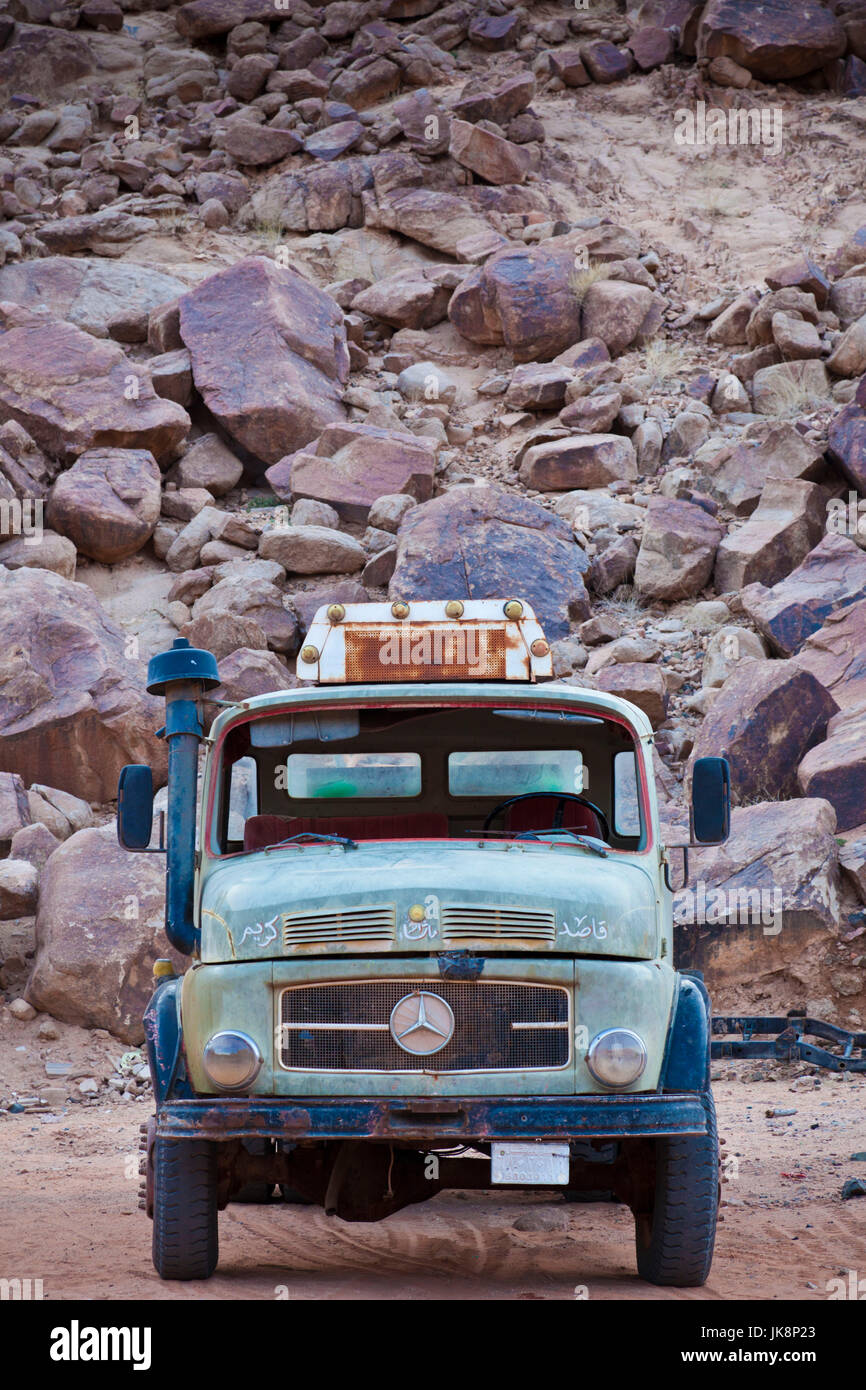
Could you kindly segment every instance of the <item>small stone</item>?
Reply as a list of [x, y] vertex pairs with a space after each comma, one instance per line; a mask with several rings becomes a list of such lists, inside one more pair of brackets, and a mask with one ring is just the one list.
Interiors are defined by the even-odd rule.
[[416, 363], [400, 372], [397, 383], [397, 388], [405, 400], [441, 401], [447, 404], [453, 404], [457, 394], [457, 384], [437, 365], [429, 361]]
[[17, 998], [8, 1005], [8, 1011], [13, 1018], [20, 1022], [26, 1022], [32, 1020], [36, 1015], [36, 1009], [23, 998]]

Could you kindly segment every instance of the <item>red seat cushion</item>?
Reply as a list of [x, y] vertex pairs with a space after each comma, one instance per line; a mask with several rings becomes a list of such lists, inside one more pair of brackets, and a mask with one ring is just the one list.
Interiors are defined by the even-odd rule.
[[[504, 828], [513, 833], [534, 830], [547, 830], [553, 828], [556, 811], [559, 800], [554, 794], [548, 797], [540, 796], [514, 804], [504, 815]], [[566, 799], [563, 803], [562, 827], [595, 837], [603, 838], [602, 827], [596, 814], [588, 808]]]
[[244, 850], [249, 853], [288, 838], [307, 832], [344, 836], [356, 840], [432, 838], [449, 838], [448, 818], [440, 813], [419, 812], [383, 816], [316, 818], [294, 818], [271, 815], [257, 815], [246, 820], [244, 830]]

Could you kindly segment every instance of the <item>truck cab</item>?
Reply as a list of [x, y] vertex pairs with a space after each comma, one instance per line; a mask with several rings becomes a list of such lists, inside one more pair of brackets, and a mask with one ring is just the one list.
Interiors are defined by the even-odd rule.
[[[169, 763], [166, 934], [190, 964], [182, 975], [160, 960], [144, 1022], [157, 1111], [145, 1134], [145, 1206], [153, 1220], [153, 1261], [163, 1279], [207, 1278], [217, 1265], [219, 1208], [249, 1194], [314, 1203], [345, 1221], [374, 1221], [446, 1189], [528, 1188], [568, 1199], [626, 1202], [635, 1216], [637, 1271], [653, 1284], [700, 1285], [710, 1271], [718, 1200], [718, 1146], [709, 1077], [710, 1004], [703, 982], [673, 967], [671, 855], [660, 839], [649, 721], [639, 708], [610, 694], [553, 681], [550, 647], [527, 600], [464, 600], [326, 606], [317, 613], [298, 658], [299, 686], [225, 706], [204, 734], [204, 694], [219, 682], [214, 657], [179, 642], [149, 663], [148, 689], [165, 697]], [[706, 758], [694, 765], [691, 844], [719, 843], [729, 832], [729, 776], [725, 760]], [[153, 786], [149, 768], [124, 768], [118, 795], [119, 842], [132, 850], [150, 850]]]

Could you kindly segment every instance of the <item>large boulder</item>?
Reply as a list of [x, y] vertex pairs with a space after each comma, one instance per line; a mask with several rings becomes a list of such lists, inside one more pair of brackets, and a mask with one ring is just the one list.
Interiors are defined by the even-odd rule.
[[474, 343], [509, 347], [518, 362], [552, 358], [581, 338], [581, 305], [570, 283], [575, 271], [575, 242], [571, 236], [554, 238], [534, 246], [509, 246], [497, 252], [468, 276], [453, 294], [448, 312], [449, 317], [462, 336]]
[[559, 491], [600, 488], [619, 480], [633, 480], [638, 476], [635, 452], [630, 439], [625, 436], [601, 433], [575, 435], [536, 444], [527, 449], [519, 470], [520, 481], [528, 487], [541, 491]]
[[330, 96], [335, 102], [347, 104], [357, 111], [363, 111], [384, 101], [399, 89], [401, 82], [400, 68], [386, 58], [370, 54], [358, 60], [349, 67], [340, 71], [331, 83]]
[[[824, 992], [815, 968], [815, 954], [834, 945], [841, 907], [839, 854], [833, 808], [826, 800], [813, 798], [779, 802], [765, 802], [732, 810], [730, 838], [721, 846], [692, 851], [690, 884], [674, 898], [674, 920], [681, 925], [678, 944], [680, 968], [700, 962], [717, 1005], [735, 1013], [754, 1009], [756, 982], [760, 982], [764, 1010], [783, 1013], [795, 1001], [807, 1004], [811, 987], [814, 997]], [[687, 826], [678, 826], [675, 837], [688, 837]]]
[[175, 16], [177, 30], [182, 37], [195, 40], [223, 34], [247, 22], [255, 21], [267, 24], [275, 18], [275, 10], [289, 8], [284, 5], [275, 7], [274, 0], [191, 0], [178, 9]]
[[489, 183], [496, 184], [522, 184], [530, 171], [532, 160], [527, 150], [502, 136], [463, 120], [456, 119], [451, 122], [450, 146], [449, 151], [455, 161]]
[[426, 437], [362, 424], [343, 424], [326, 427], [312, 451], [299, 451], [282, 459], [267, 471], [266, 477], [280, 499], [312, 499], [330, 504], [345, 521], [364, 522], [374, 501], [387, 494], [409, 493], [418, 501], [428, 500], [432, 493], [437, 450], [435, 441]]
[[301, 140], [291, 131], [268, 126], [261, 126], [245, 120], [237, 120], [228, 124], [219, 138], [219, 147], [224, 150], [241, 166], [257, 167], [275, 163], [298, 151], [301, 147]]
[[349, 362], [342, 311], [332, 298], [291, 269], [282, 269], [265, 257], [249, 257], [207, 279], [180, 300], [180, 334], [190, 353], [195, 384], [214, 417], [250, 454], [270, 464], [315, 438], [327, 424], [346, 418], [340, 396], [348, 374]]
[[598, 280], [588, 288], [584, 297], [582, 319], [584, 336], [600, 338], [612, 354], [624, 352], [638, 339], [655, 303], [653, 292], [645, 286], [622, 280]]
[[152, 453], [142, 449], [95, 449], [84, 453], [69, 470], [60, 474], [50, 493], [46, 513], [47, 524], [57, 532], [73, 541], [78, 551], [102, 563], [111, 564], [126, 558], [141, 549], [152, 535], [160, 515], [161, 495], [161, 473]]
[[0, 570], [0, 770], [17, 772], [27, 783], [42, 782], [101, 803], [113, 799], [121, 766], [131, 762], [150, 762], [157, 782], [166, 780], [166, 751], [164, 741], [155, 739], [154, 731], [163, 721], [160, 703], [145, 693], [145, 668], [129, 654], [125, 634], [111, 622], [89, 589], [44, 570], [24, 568], [14, 571]]
[[319, 574], [352, 573], [362, 568], [367, 558], [362, 546], [355, 538], [337, 530], [318, 525], [288, 526], [274, 526], [263, 534], [259, 548], [259, 555], [264, 559], [276, 560], [290, 574]]
[[282, 593], [276, 584], [263, 578], [249, 577], [243, 571], [249, 567], [244, 565], [238, 574], [218, 581], [195, 601], [192, 611], [193, 620], [209, 613], [233, 613], [258, 623], [268, 645], [274, 651], [293, 652], [298, 646], [298, 625], [294, 615], [285, 606]]
[[866, 496], [866, 411], [855, 401], [847, 406], [836, 415], [830, 425], [827, 450], [829, 457], [851, 484], [862, 496]]
[[392, 188], [364, 192], [362, 196], [366, 227], [382, 228], [410, 237], [421, 244], [447, 255], [456, 256], [461, 243], [477, 237], [489, 238], [492, 233], [490, 220], [464, 196], [442, 190], [409, 185], [399, 185]]
[[0, 921], [10, 920], [32, 915], [35, 911], [38, 898], [38, 869], [29, 861], [12, 857], [0, 860]]
[[550, 641], [569, 635], [569, 620], [589, 617], [589, 607], [583, 580], [589, 561], [574, 541], [569, 525], [538, 505], [492, 486], [460, 486], [409, 511], [398, 529], [398, 562], [388, 590], [393, 598], [416, 599], [522, 597], [532, 605]]
[[602, 669], [596, 677], [596, 685], [600, 689], [630, 701], [646, 714], [654, 729], [665, 720], [667, 709], [667, 692], [662, 671], [654, 664], [641, 661], [629, 662], [617, 662]]
[[193, 442], [172, 471], [171, 480], [177, 483], [178, 489], [204, 489], [215, 498], [231, 491], [240, 481], [243, 474], [243, 466], [241, 462], [217, 435], [211, 433], [200, 436]]
[[806, 440], [793, 425], [783, 421], [755, 421], [746, 428], [738, 442], [732, 446], [726, 446], [700, 468], [700, 484], [738, 515], [746, 516], [752, 513], [757, 505], [769, 477], [799, 478], [813, 481], [821, 478], [826, 470], [822, 445]]
[[807, 639], [792, 660], [803, 669], [809, 671], [830, 693], [841, 709], [866, 707], [866, 598], [830, 614], [822, 626]]
[[[814, 295], [795, 287], [787, 287], [772, 292], [765, 296], [755, 308], [746, 327], [746, 342], [750, 348], [771, 344], [775, 340], [781, 347], [776, 334], [775, 316], [780, 313], [815, 325], [818, 321], [818, 310]], [[813, 356], [819, 355], [819, 345]]]
[[805, 360], [785, 361], [757, 369], [752, 379], [753, 408], [756, 413], [775, 418], [793, 409], [804, 412], [824, 407], [830, 399], [830, 381], [823, 362], [811, 357]]
[[157, 957], [170, 957], [181, 970], [185, 962], [172, 950], [164, 934], [165, 868], [161, 856], [128, 853], [118, 845], [114, 826], [80, 830], [53, 852], [42, 873], [36, 928], [36, 955], [26, 994], [33, 1006], [63, 1021], [91, 1028], [103, 1028], [130, 1044], [143, 1041], [142, 1014], [152, 992], [152, 964]]
[[13, 838], [18, 831], [30, 825], [32, 818], [28, 804], [27, 791], [21, 778], [16, 773], [4, 772], [0, 774], [0, 857], [8, 854]]
[[845, 836], [844, 843], [840, 848], [840, 867], [843, 875], [855, 892], [862, 903], [866, 904], [866, 822], [854, 828], [852, 833]]
[[850, 830], [861, 823], [866, 803], [866, 706], [853, 710], [843, 710], [828, 722], [826, 740], [809, 751], [800, 763], [797, 776], [800, 789], [804, 796], [825, 798], [835, 808], [838, 831]]
[[41, 224], [39, 239], [49, 252], [65, 256], [68, 252], [91, 251], [98, 255], [121, 256], [134, 240], [145, 234], [157, 232], [159, 224], [156, 219], [133, 214], [119, 209], [104, 207], [95, 212], [61, 218]]
[[48, 454], [67, 461], [90, 449], [104, 447], [148, 449], [159, 462], [172, 456], [190, 429], [190, 419], [183, 407], [156, 395], [146, 370], [131, 361], [117, 344], [99, 340], [71, 325], [11, 303], [0, 304], [0, 416], [18, 421]]
[[51, 256], [8, 263], [0, 269], [0, 301], [11, 301], [32, 310], [45, 306], [54, 318], [62, 319], [97, 337], [108, 337], [111, 324], [121, 315], [136, 311], [145, 313], [185, 292], [187, 287], [183, 282], [164, 272], [145, 265], [96, 257]]
[[647, 509], [646, 521], [635, 570], [635, 588], [652, 599], [681, 599], [697, 594], [708, 582], [712, 573], [714, 559], [724, 532], [718, 522], [700, 507], [682, 500], [657, 497], [652, 499]]
[[866, 553], [847, 537], [830, 533], [825, 536], [798, 567], [771, 589], [757, 583], [749, 585], [741, 594], [743, 609], [780, 655], [789, 656], [798, 651], [808, 637], [822, 626], [831, 614], [866, 597]]
[[66, 537], [60, 535], [50, 529], [44, 528], [33, 536], [19, 537], [0, 543], [0, 565], [12, 570], [27, 567], [50, 570], [70, 580], [76, 579], [77, 553], [75, 545]]
[[466, 271], [450, 265], [426, 264], [422, 263], [397, 272], [360, 291], [352, 300], [352, 309], [397, 328], [427, 329], [447, 318], [448, 305], [453, 291], [465, 276]]
[[866, 312], [866, 282], [861, 275], [853, 273], [835, 282], [831, 288], [829, 304], [830, 310], [836, 314], [842, 328], [846, 330], [853, 326]]
[[720, 544], [715, 561], [715, 588], [720, 593], [737, 590], [752, 582], [771, 585], [780, 580], [804, 559], [825, 533], [827, 492], [816, 484], [797, 479], [773, 478], [767, 482], [757, 509], [740, 529], [730, 531]]
[[483, 79], [473, 82], [471, 90], [466, 89], [454, 104], [453, 111], [459, 118], [471, 122], [486, 120], [502, 125], [527, 108], [535, 93], [535, 77], [526, 69], [522, 69], [495, 87], [483, 86]]
[[17, 92], [27, 92], [50, 101], [56, 100], [58, 92], [67, 84], [76, 84], [93, 73], [96, 63], [93, 51], [82, 34], [51, 27], [44, 23], [35, 24], [19, 23], [0, 54], [0, 97], [5, 103]]
[[[265, 222], [275, 221], [286, 231], [309, 232], [319, 231], [332, 232], [346, 227], [359, 228], [365, 222], [361, 193], [371, 182], [368, 160], [350, 157], [329, 163], [310, 165], [298, 171], [289, 166], [289, 171], [280, 173], [259, 188], [252, 196], [251, 209], [254, 216]], [[199, 176], [199, 180], [219, 177], [212, 174]]]
[[698, 58], [730, 57], [763, 81], [787, 81], [815, 71], [845, 52], [846, 34], [840, 22], [824, 5], [812, 0], [764, 0], [760, 5], [751, 0], [709, 0], [698, 28], [697, 52]]
[[179, 636], [187, 640], [190, 646], [210, 651], [220, 664], [227, 657], [240, 648], [257, 649], [263, 652], [268, 648], [265, 634], [254, 618], [224, 610], [215, 610], [189, 620], [179, 630]]
[[[858, 377], [866, 371], [866, 313], [848, 327], [836, 344], [834, 350], [827, 360], [827, 368], [838, 375], [849, 377]], [[866, 21], [866, 11], [864, 11], [864, 21]]]
[[815, 677], [790, 661], [771, 660], [740, 662], [722, 687], [697, 733], [692, 758], [721, 755], [730, 761], [732, 790], [737, 801], [796, 795], [796, 765], [814, 745], [823, 738], [830, 718], [839, 711], [837, 704]]

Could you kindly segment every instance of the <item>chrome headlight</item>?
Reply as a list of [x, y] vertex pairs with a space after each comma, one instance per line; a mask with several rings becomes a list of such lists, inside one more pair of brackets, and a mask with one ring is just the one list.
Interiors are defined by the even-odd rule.
[[239, 1090], [252, 1084], [261, 1068], [263, 1060], [261, 1052], [254, 1040], [242, 1032], [222, 1031], [212, 1036], [205, 1046], [203, 1052], [203, 1066], [209, 1078], [218, 1090]]
[[593, 1038], [586, 1055], [586, 1064], [593, 1077], [604, 1086], [615, 1089], [627, 1087], [641, 1076], [647, 1064], [647, 1051], [643, 1040], [631, 1030], [616, 1028], [602, 1031]]

